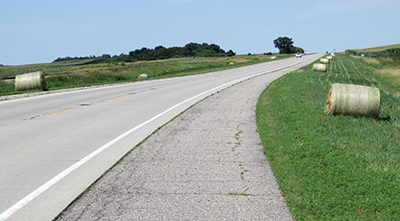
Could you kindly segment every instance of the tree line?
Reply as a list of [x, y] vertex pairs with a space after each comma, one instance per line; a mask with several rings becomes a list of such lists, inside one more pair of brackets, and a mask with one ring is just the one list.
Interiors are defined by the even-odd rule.
[[97, 59], [107, 61], [118, 61], [131, 62], [147, 60], [154, 60], [174, 58], [181, 57], [215, 57], [234, 56], [237, 54], [231, 50], [227, 51], [223, 50], [219, 45], [213, 44], [202, 43], [202, 44], [192, 42], [187, 44], [183, 47], [173, 47], [167, 48], [163, 46], [158, 46], [153, 49], [147, 48], [145, 47], [131, 51], [127, 54], [123, 54], [117, 55], [112, 56], [108, 54], [104, 54], [100, 56], [90, 55], [92, 56], [76, 57], [70, 57], [68, 56], [63, 58], [59, 57], [52, 62], [57, 62], [75, 60], [93, 59]]

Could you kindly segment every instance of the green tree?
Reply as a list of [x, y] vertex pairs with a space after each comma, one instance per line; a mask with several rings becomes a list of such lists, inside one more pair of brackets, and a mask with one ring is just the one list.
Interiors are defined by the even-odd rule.
[[195, 54], [199, 57], [211, 57], [216, 56], [216, 55], [215, 51], [214, 51], [210, 49], [207, 49], [203, 50]]
[[294, 46], [290, 48], [290, 53], [298, 53], [296, 52], [304, 53], [304, 49], [300, 48], [302, 47], [296, 47]]
[[292, 38], [286, 37], [279, 37], [273, 41], [275, 48], [277, 48], [279, 49], [279, 53], [283, 53], [288, 54], [286, 53], [291, 53], [291, 48], [294, 47], [293, 44]]
[[227, 56], [234, 56], [237, 54], [231, 50], [230, 49], [227, 53]]

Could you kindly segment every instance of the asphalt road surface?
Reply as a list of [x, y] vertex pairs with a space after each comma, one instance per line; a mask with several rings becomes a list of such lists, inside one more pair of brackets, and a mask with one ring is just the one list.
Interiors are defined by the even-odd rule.
[[308, 63], [320, 57], [318, 54], [299, 59], [293, 58], [200, 75], [161, 80], [149, 81], [83, 90], [64, 92], [19, 99], [0, 101], [0, 132], [1, 136], [0, 155], [0, 220], [51, 220], [80, 194], [123, 156], [158, 128], [197, 102], [214, 93], [249, 78], [304, 62]]

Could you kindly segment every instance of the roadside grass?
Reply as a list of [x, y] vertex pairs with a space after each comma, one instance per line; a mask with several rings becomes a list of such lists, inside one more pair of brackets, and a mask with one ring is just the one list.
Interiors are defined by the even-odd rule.
[[[367, 62], [361, 58], [357, 58], [337, 53], [333, 61], [328, 66], [327, 72], [313, 72], [310, 65], [288, 74], [270, 84], [260, 97], [257, 106], [256, 114], [258, 129], [266, 155], [284, 196], [296, 220], [400, 220], [400, 102], [399, 83], [386, 75], [375, 74], [377, 69], [385, 67]], [[329, 116], [325, 115], [326, 101], [330, 87], [334, 83], [348, 83], [378, 87], [381, 92], [381, 108], [379, 120], [364, 117], [338, 116]]]
[[[0, 77], [5, 78], [14, 77], [19, 74], [42, 70], [46, 77], [47, 90], [52, 90], [87, 86], [116, 83], [131, 82], [138, 81], [137, 77], [141, 74], [146, 74], [152, 79], [168, 78], [205, 73], [215, 71], [228, 69], [270, 61], [272, 56], [262, 55], [241, 55], [243, 56], [223, 57], [197, 57], [193, 62], [193, 58], [177, 58], [153, 61], [144, 61], [128, 63], [121, 62], [116, 65], [110, 63], [92, 64], [92, 59], [85, 60], [78, 62], [71, 61], [18, 66], [10, 66], [0, 67]], [[0, 95], [7, 95], [28, 92], [15, 92], [14, 87], [14, 83], [5, 83], [0, 80]], [[294, 56], [292, 55], [273, 55], [277, 60]], [[235, 65], [228, 65], [232, 62]]]

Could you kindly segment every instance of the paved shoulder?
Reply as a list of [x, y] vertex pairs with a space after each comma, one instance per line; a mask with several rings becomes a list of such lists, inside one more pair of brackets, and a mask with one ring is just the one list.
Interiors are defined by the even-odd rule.
[[269, 83], [282, 75], [300, 67], [296, 66], [248, 80], [217, 93], [194, 106], [163, 127], [127, 155], [121, 162], [108, 172], [62, 214], [58, 220], [227, 220], [293, 220], [292, 216], [262, 150], [261, 142], [256, 129], [255, 110], [258, 97]]

